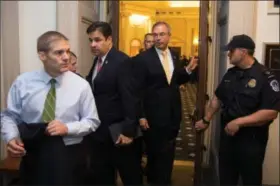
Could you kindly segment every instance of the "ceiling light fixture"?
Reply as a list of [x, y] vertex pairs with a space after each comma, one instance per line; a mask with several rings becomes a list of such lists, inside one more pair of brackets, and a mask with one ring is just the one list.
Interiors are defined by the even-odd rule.
[[169, 6], [171, 7], [175, 7], [173, 8], [178, 7], [199, 7], [200, 3], [200, 1], [169, 1]]
[[137, 26], [138, 26], [144, 23], [144, 21], [148, 19], [150, 17], [138, 14], [133, 14], [131, 15], [130, 15], [129, 19], [131, 24]]

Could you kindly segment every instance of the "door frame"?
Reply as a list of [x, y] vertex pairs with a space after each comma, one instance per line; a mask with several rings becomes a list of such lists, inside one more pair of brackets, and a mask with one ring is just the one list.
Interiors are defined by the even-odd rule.
[[[205, 105], [207, 98], [207, 75], [208, 53], [208, 19], [209, 5], [209, 1], [207, 0], [200, 0], [199, 23], [199, 70], [198, 68], [199, 75], [199, 81], [197, 89], [197, 97], [196, 104], [195, 119], [193, 122], [203, 117], [205, 109]], [[202, 175], [203, 169], [202, 165], [203, 159], [204, 143], [204, 137], [203, 132], [196, 132], [195, 164], [194, 165], [194, 186], [202, 185], [203, 178]]]
[[[197, 89], [197, 98], [196, 105], [196, 109], [195, 118], [197, 119], [202, 117], [204, 113], [205, 103], [206, 103], [207, 81], [207, 75], [208, 53], [208, 20], [209, 4], [209, 0], [200, 0], [199, 23], [199, 71], [199, 82]], [[202, 171], [203, 151], [204, 147], [203, 142], [204, 136], [202, 132], [196, 132], [196, 146], [195, 150], [196, 154], [195, 158], [194, 175], [194, 186], [198, 186], [202, 184], [203, 179], [202, 175]], [[114, 46], [118, 49], [119, 39], [119, 0], [114, 1], [108, 1], [107, 21], [112, 25]]]
[[113, 0], [115, 1], [107, 0], [106, 1], [107, 6], [106, 10], [107, 16], [107, 22], [111, 25], [112, 31], [113, 31], [112, 36], [114, 47], [118, 49], [119, 47], [119, 16], [120, 4], [119, 0]]

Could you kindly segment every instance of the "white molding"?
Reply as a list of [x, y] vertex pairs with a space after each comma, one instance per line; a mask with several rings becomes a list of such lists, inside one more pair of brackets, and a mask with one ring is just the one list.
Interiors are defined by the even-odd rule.
[[267, 0], [267, 13], [268, 15], [272, 15], [279, 14], [280, 8], [278, 7], [274, 7], [274, 1], [273, 0], [269, 0], [268, 2]]

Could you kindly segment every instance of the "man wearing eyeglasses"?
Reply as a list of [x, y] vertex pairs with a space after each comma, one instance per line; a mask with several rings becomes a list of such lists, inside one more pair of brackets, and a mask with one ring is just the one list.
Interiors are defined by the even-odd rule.
[[221, 108], [221, 126], [219, 156], [220, 185], [237, 185], [240, 174], [244, 185], [262, 185], [262, 167], [268, 138], [269, 126], [277, 116], [280, 109], [280, 96], [279, 83], [272, 72], [257, 61], [253, 56], [255, 48], [255, 43], [248, 35], [238, 35], [233, 37], [227, 46], [229, 60], [234, 67], [230, 68], [224, 76], [206, 110], [205, 115], [202, 120], [198, 121], [195, 126], [197, 130], [205, 130], [208, 126], [213, 115]]
[[155, 41], [155, 46], [141, 53], [134, 58], [133, 57], [134, 72], [136, 85], [138, 118], [139, 118], [140, 125], [144, 131], [144, 140], [146, 145], [147, 155], [147, 179], [150, 184], [161, 185], [167, 185], [171, 183], [171, 177], [173, 165], [175, 149], [175, 141], [180, 127], [181, 115], [181, 102], [179, 89], [179, 85], [187, 82], [193, 69], [195, 69], [197, 65], [197, 59], [192, 59], [188, 66], [184, 67], [180, 67], [178, 61], [180, 57], [175, 55], [176, 54], [167, 47], [171, 36], [171, 27], [165, 22], [157, 22], [152, 26], [152, 31]]

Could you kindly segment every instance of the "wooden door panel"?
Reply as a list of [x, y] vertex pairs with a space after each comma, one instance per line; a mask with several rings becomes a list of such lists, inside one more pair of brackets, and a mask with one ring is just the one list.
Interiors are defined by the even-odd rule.
[[113, 41], [115, 47], [118, 48], [119, 36], [119, 0], [107, 0], [107, 22], [111, 25], [112, 29], [112, 33]]
[[[204, 107], [206, 102], [207, 80], [207, 74], [208, 52], [208, 17], [209, 1], [203, 0], [201, 0], [200, 3], [199, 27], [199, 50], [198, 54], [199, 58], [199, 68], [198, 66], [199, 80], [197, 90], [197, 95], [196, 110], [194, 114], [194, 121], [199, 119], [203, 116], [204, 112]], [[197, 131], [196, 136], [196, 147], [195, 166], [194, 170], [195, 174], [194, 181], [194, 185], [197, 186], [202, 184], [202, 161], [203, 155], [202, 157], [203, 149], [203, 133]]]

